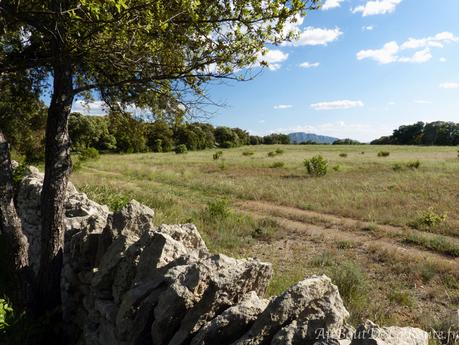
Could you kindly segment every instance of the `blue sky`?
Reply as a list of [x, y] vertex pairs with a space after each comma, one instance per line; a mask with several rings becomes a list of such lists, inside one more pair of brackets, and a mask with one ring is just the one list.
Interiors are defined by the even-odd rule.
[[[253, 81], [214, 86], [211, 90], [211, 97], [226, 104], [210, 122], [221, 125], [238, 126], [256, 133], [303, 131], [340, 137], [350, 137], [366, 141], [391, 133], [394, 128], [420, 120], [425, 121], [445, 120], [459, 122], [459, 0], [430, 1], [426, 0], [375, 1], [345, 0], [328, 2], [330, 6], [340, 6], [309, 13], [300, 28], [304, 33], [304, 43], [317, 43], [321, 40], [330, 42], [323, 45], [279, 46], [270, 49], [281, 51], [289, 56], [274, 70], [266, 70]], [[306, 27], [326, 29], [328, 33], [316, 34]], [[392, 43], [384, 48], [388, 42], [397, 42], [398, 48], [396, 54]], [[332, 40], [337, 29], [343, 33]], [[299, 66], [306, 62], [310, 64], [308, 69]], [[405, 43], [411, 38], [422, 40]], [[324, 109], [346, 107], [350, 109]]]
[[273, 132], [284, 132], [303, 131], [343, 138], [349, 137], [367, 142], [379, 136], [391, 134], [392, 130], [400, 125], [423, 121], [445, 120], [459, 122], [459, 0], [428, 1], [422, 0], [324, 0], [324, 9], [309, 13], [298, 28], [300, 37], [297, 43], [272, 47], [265, 59], [271, 63], [271, 69], [266, 69], [254, 80], [247, 82], [230, 82], [210, 86], [210, 96], [214, 100], [227, 106], [213, 110], [217, 113], [209, 121], [216, 125], [227, 125], [247, 129], [252, 133], [262, 135]]

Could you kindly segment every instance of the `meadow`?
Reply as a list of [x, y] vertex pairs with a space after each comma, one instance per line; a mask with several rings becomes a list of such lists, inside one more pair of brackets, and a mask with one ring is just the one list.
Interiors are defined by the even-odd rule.
[[[327, 273], [339, 287], [354, 322], [368, 318], [384, 324], [413, 325], [427, 328], [447, 328], [454, 321], [451, 316], [459, 303], [459, 163], [457, 147], [372, 146], [366, 145], [337, 146], [325, 145], [263, 145], [221, 150], [208, 150], [185, 153], [104, 154], [99, 159], [82, 162], [73, 174], [71, 180], [78, 188], [96, 201], [107, 204], [115, 211], [134, 198], [156, 210], [156, 223], [196, 223], [211, 250], [238, 257], [253, 256], [273, 263], [275, 274], [267, 294], [278, 293], [307, 274]], [[320, 154], [328, 161], [328, 173], [321, 177], [308, 176], [303, 161]]]

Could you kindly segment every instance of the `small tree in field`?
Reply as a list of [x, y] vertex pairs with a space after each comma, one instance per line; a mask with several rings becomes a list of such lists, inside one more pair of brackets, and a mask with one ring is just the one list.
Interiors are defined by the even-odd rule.
[[[245, 79], [252, 77], [239, 71], [258, 62], [266, 43], [279, 43], [292, 37], [285, 29], [285, 24], [296, 20], [305, 10], [316, 8], [319, 0], [252, 0], [236, 1], [194, 0], [164, 0], [152, 1], [130, 0], [27, 0], [1, 0], [0, 5], [0, 80], [15, 74], [28, 77], [41, 93], [49, 90], [51, 95], [47, 118], [45, 146], [45, 175], [42, 196], [42, 242], [39, 274], [36, 278], [34, 298], [38, 314], [55, 309], [60, 303], [60, 278], [62, 265], [64, 234], [63, 218], [65, 193], [71, 168], [68, 120], [74, 99], [97, 96], [114, 111], [122, 111], [131, 106], [148, 109], [159, 117], [166, 113], [183, 115], [184, 110], [200, 101], [204, 95], [202, 86], [211, 80], [224, 78]], [[1, 230], [7, 237], [11, 261], [18, 270], [28, 265], [27, 246], [14, 206], [11, 185], [11, 169], [6, 138], [0, 134], [1, 160], [0, 164]]]

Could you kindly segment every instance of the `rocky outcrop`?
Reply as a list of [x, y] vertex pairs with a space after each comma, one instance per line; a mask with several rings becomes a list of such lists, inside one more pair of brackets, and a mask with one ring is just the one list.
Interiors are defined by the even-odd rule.
[[[283, 293], [268, 300], [263, 298], [273, 272], [270, 264], [254, 259], [236, 259], [210, 253], [195, 226], [191, 224], [155, 226], [153, 210], [133, 200], [118, 212], [110, 213], [106, 206], [98, 205], [70, 185], [67, 192], [66, 211], [66, 228], [62, 282], [63, 305], [69, 343], [83, 345], [185, 345], [263, 345], [327, 345], [346, 344], [427, 345], [426, 332], [411, 328], [380, 328], [369, 322], [355, 331], [345, 323], [349, 315], [335, 285], [325, 275], [308, 277], [291, 287]], [[17, 201], [26, 233], [32, 245], [31, 252], [34, 271], [38, 269], [40, 221], [40, 194], [43, 175], [31, 167], [21, 183]], [[357, 338], [363, 332], [365, 336]]]

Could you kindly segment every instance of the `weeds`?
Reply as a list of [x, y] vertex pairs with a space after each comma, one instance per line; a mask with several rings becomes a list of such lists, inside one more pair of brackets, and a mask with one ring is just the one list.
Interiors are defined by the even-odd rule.
[[250, 151], [246, 151], [242, 152], [242, 155], [245, 156], [253, 156], [254, 154], [254, 152]]
[[188, 150], [187, 149], [186, 145], [182, 144], [176, 146], [174, 152], [177, 154], [183, 154], [187, 153]]
[[427, 228], [433, 228], [438, 226], [447, 220], [447, 215], [446, 213], [442, 214], [436, 213], [432, 207], [420, 213], [419, 217], [413, 222], [410, 224], [414, 227], [418, 229]]
[[213, 160], [218, 160], [222, 157], [223, 153], [223, 151], [218, 151], [214, 153], [213, 156]]
[[378, 152], [377, 156], [380, 157], [386, 157], [390, 156], [390, 152], [386, 151], [382, 151]]
[[285, 166], [284, 162], [275, 162], [271, 164], [270, 167], [271, 168], [283, 168]]
[[345, 158], [348, 157], [348, 154], [346, 153], [341, 153], [340, 152], [339, 157]]

